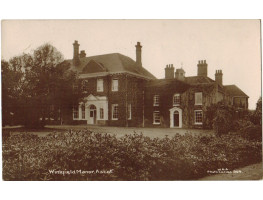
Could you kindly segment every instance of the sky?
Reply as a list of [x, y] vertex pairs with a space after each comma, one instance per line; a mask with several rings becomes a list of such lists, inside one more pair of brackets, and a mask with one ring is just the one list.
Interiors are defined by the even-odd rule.
[[235, 84], [249, 96], [249, 109], [255, 109], [257, 100], [261, 94], [261, 60], [260, 37], [260, 20], [2, 20], [2, 34], [1, 59], [9, 60], [11, 57], [19, 55], [23, 53], [29, 53], [39, 46], [47, 42], [53, 45], [63, 54], [65, 59], [72, 59], [73, 55], [73, 42], [77, 39], [80, 45], [80, 50], [85, 50], [87, 56], [97, 55], [111, 53], [120, 53], [129, 57], [135, 60], [135, 46], [138, 41], [142, 44], [142, 63], [145, 68], [158, 78], [164, 78], [164, 69], [167, 64], [173, 64], [175, 68], [183, 68], [186, 72], [186, 76], [193, 76], [197, 75], [197, 66], [198, 60], [205, 60], [208, 64], [208, 76], [214, 80], [215, 70], [221, 69], [223, 72], [223, 85]]

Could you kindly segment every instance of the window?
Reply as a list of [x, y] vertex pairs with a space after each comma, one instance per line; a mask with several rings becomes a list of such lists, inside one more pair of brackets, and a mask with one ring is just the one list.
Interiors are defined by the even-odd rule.
[[73, 84], [73, 92], [76, 93], [77, 93], [78, 89], [78, 83], [76, 82], [74, 83]]
[[154, 95], [153, 102], [154, 100], [153, 105], [154, 106], [159, 106], [160, 100], [160, 96], [158, 95]]
[[118, 104], [113, 104], [112, 107], [112, 120], [118, 120]]
[[78, 119], [79, 116], [77, 115], [79, 115], [78, 110], [78, 106], [74, 105], [73, 108], [73, 117], [74, 119]]
[[203, 113], [202, 110], [198, 110], [194, 111], [195, 113], [195, 124], [202, 124], [203, 117]]
[[104, 112], [103, 108], [100, 108], [100, 119], [103, 119], [104, 117]]
[[85, 119], [85, 107], [84, 103], [81, 107], [82, 115], [82, 119]]
[[87, 90], [88, 80], [83, 80], [82, 83], [82, 90], [85, 91]]
[[118, 79], [113, 79], [112, 82], [112, 91], [118, 91]]
[[103, 79], [97, 79], [97, 92], [103, 92]]
[[153, 116], [153, 124], [160, 124], [160, 115], [159, 111], [154, 111]]
[[179, 105], [180, 105], [180, 94], [174, 94], [173, 99], [173, 104], [174, 106]]
[[202, 105], [202, 93], [201, 92], [197, 92], [196, 94], [195, 92], [195, 105]]
[[131, 116], [132, 118], [131, 113], [131, 104], [128, 104], [128, 120], [131, 120]]

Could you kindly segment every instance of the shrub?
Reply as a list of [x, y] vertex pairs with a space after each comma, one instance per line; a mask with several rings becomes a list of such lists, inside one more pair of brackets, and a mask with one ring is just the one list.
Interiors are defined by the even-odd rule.
[[[250, 141], [237, 134], [222, 135], [221, 137], [205, 136], [200, 137], [187, 134], [183, 136], [178, 134], [171, 138], [166, 137], [162, 139], [156, 138], [152, 139], [141, 134], [126, 135], [120, 138], [113, 135], [94, 133], [88, 130], [81, 131], [69, 131], [62, 133], [52, 133], [45, 137], [39, 137], [35, 135], [24, 133], [10, 136], [3, 141], [3, 179], [6, 180], [191, 180], [200, 178], [207, 175], [207, 170], [215, 170], [219, 168], [227, 168], [231, 170], [243, 166], [261, 161], [262, 155], [261, 148], [261, 142], [254, 141]], [[85, 174], [77, 173], [69, 175], [65, 175], [50, 173], [49, 170], [59, 170], [63, 171], [68, 170], [76, 171], [81, 170], [88, 171], [97, 170], [101, 171], [113, 169], [113, 173], [102, 173]]]
[[216, 115], [213, 121], [213, 126], [215, 133], [217, 136], [221, 136], [222, 134], [226, 134], [232, 129], [233, 123], [233, 117], [230, 111], [224, 108], [223, 108], [216, 110]]
[[253, 126], [253, 123], [250, 121], [246, 119], [241, 119], [243, 120], [235, 120], [233, 124], [233, 128], [231, 128], [235, 131], [238, 131], [239, 132], [243, 129], [249, 126]]
[[242, 137], [249, 140], [252, 140], [260, 142], [262, 141], [262, 126], [258, 125], [251, 125], [247, 126], [243, 128], [242, 128], [240, 132]]

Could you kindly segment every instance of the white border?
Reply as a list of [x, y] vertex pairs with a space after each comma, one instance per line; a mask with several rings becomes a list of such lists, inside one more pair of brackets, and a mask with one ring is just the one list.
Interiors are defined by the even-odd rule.
[[[252, 1], [232, 1], [226, 0], [214, 1], [208, 0], [165, 1], [145, 1], [139, 0], [125, 1], [121, 0], [87, 1], [61, 1], [47, 0], [43, 1], [27, 0], [10, 0], [8, 1], [1, 1], [0, 8], [0, 13], [1, 19], [53, 19], [57, 18], [62, 19], [87, 19], [91, 18], [96, 19], [152, 19], [170, 19], [168, 18], [180, 19], [258, 19], [262, 18], [262, 0]], [[86, 198], [103, 199], [157, 199], [207, 199], [211, 200], [234, 199], [262, 199], [262, 181], [246, 182], [226, 182], [220, 181], [218, 182], [40, 182], [0, 182], [1, 198], [4, 199], [53, 199], [82, 199]], [[0, 154], [1, 159], [3, 154]]]

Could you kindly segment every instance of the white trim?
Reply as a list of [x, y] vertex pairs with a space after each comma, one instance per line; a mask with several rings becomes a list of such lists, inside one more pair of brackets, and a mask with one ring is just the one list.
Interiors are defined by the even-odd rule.
[[[169, 110], [170, 112], [170, 128], [182, 128], [182, 109], [178, 107], [174, 107]], [[179, 115], [179, 126], [177, 127], [174, 126], [174, 112], [177, 111], [178, 111]]]
[[132, 118], [132, 109], [131, 104], [128, 104], [128, 120], [131, 120]]
[[[158, 125], [161, 124], [161, 120], [160, 111], [153, 111], [153, 122], [154, 125]], [[155, 122], [155, 114], [154, 116], [155, 113], [159, 113], [160, 122]]]
[[[179, 93], [175, 93], [173, 96], [172, 102], [173, 100], [173, 106], [179, 106], [181, 102], [180, 103], [181, 95]], [[179, 97], [179, 103], [174, 103], [174, 99], [175, 97]]]
[[[95, 96], [91, 94], [89, 96], [84, 98], [83, 101], [78, 104], [78, 109], [79, 115], [78, 113], [78, 118], [74, 118], [74, 111], [73, 114], [73, 120], [87, 120], [87, 124], [89, 124], [90, 116], [89, 118], [90, 112], [90, 108], [89, 110], [90, 105], [94, 105], [95, 106], [97, 111], [96, 118], [97, 121], [100, 120], [108, 120], [108, 100], [106, 96]], [[84, 104], [86, 108], [85, 119], [81, 119], [81, 105]], [[103, 108], [104, 112], [104, 118], [102, 119], [100, 117], [99, 108]]]

